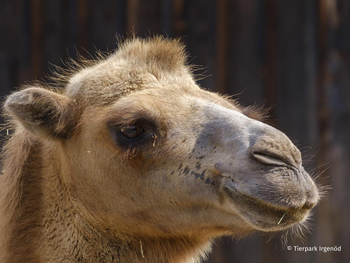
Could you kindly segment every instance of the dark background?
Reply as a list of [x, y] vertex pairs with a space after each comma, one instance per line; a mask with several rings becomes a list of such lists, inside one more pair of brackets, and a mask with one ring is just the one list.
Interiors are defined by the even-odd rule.
[[191, 56], [190, 62], [202, 66], [207, 77], [198, 82], [205, 88], [223, 93], [238, 94], [242, 105], [254, 104], [272, 107], [270, 122], [289, 136], [298, 146], [304, 154], [306, 168], [315, 175], [324, 171], [324, 183], [333, 185], [327, 198], [316, 207], [311, 225], [311, 233], [306, 233], [306, 240], [303, 245], [299, 239], [288, 241], [288, 245], [313, 246], [341, 246], [341, 252], [301, 252], [284, 250], [278, 236], [269, 241], [270, 236], [259, 234], [240, 240], [222, 238], [217, 241], [213, 252], [207, 262], [346, 262], [350, 262], [350, 208], [350, 176], [350, 1], [346, 0], [154, 0], [63, 0], [59, 1], [29, 0], [2, 0], [0, 13], [0, 94], [3, 98], [15, 88], [28, 81], [41, 78], [53, 68], [50, 64], [60, 65], [69, 56], [75, 59], [78, 50], [83, 55], [93, 54], [95, 50], [108, 51], [116, 48], [115, 34], [126, 37], [132, 30], [139, 36], [147, 36], [154, 33], [182, 38]]

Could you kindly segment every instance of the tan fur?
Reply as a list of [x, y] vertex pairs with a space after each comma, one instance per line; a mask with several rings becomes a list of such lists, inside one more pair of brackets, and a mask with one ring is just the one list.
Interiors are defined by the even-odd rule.
[[[307, 219], [310, 210], [318, 201], [318, 189], [302, 167], [300, 153], [284, 134], [265, 124], [253, 119], [262, 117], [251, 108], [244, 109], [234, 101], [199, 88], [188, 65], [184, 47], [179, 41], [156, 37], [148, 39], [133, 38], [124, 42], [116, 52], [94, 63], [83, 63], [72, 76], [59, 76], [61, 82], [68, 82], [62, 92], [35, 86], [28, 87], [9, 96], [4, 107], [15, 133], [8, 140], [3, 153], [3, 173], [0, 178], [0, 262], [199, 262], [210, 250], [210, 245], [214, 238], [224, 235], [243, 236], [254, 231], [276, 231], [299, 225]], [[127, 139], [123, 130], [138, 127], [140, 132], [135, 140]]]

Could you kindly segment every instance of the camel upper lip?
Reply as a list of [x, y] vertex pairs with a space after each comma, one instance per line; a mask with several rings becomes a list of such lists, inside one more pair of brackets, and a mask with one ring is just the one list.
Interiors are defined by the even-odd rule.
[[286, 226], [303, 220], [308, 213], [311, 208], [302, 206], [298, 207], [292, 207], [282, 204], [277, 204], [269, 202], [241, 192], [232, 184], [226, 184], [223, 189], [233, 202], [240, 207], [243, 207], [251, 212], [258, 214], [266, 219], [266, 221], [259, 220], [259, 225], [263, 225], [263, 228], [267, 228], [279, 226]]

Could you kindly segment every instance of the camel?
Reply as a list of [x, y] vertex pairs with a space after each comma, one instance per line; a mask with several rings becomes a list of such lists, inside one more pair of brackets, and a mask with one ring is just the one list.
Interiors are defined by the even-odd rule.
[[306, 221], [313, 207], [318, 203], [320, 196], [319, 188], [303, 167], [301, 153], [284, 133], [262, 122], [259, 112], [243, 107], [234, 99], [200, 88], [196, 82], [192, 67], [188, 63], [184, 45], [178, 40], [159, 37], [140, 38], [134, 37], [121, 43], [118, 49], [106, 57], [84, 63], [60, 77], [57, 82], [62, 89], [40, 84], [27, 85], [8, 96], [4, 104], [4, 110], [12, 131], [3, 150], [3, 164], [0, 182], [0, 262], [200, 262], [210, 252], [212, 241], [221, 236], [243, 237], [256, 231], [273, 232], [302, 226]]

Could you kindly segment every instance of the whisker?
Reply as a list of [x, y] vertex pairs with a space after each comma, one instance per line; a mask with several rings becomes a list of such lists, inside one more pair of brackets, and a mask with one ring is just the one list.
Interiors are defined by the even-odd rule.
[[286, 214], [286, 212], [285, 212], [277, 224], [278, 225], [281, 223]]
[[327, 165], [329, 165], [329, 166], [324, 169], [326, 170], [323, 170], [323, 172], [329, 169], [330, 167], [330, 164], [328, 163], [325, 163], [321, 164], [317, 166], [311, 170], [310, 169], [309, 173], [313, 173], [314, 171], [319, 169]]

